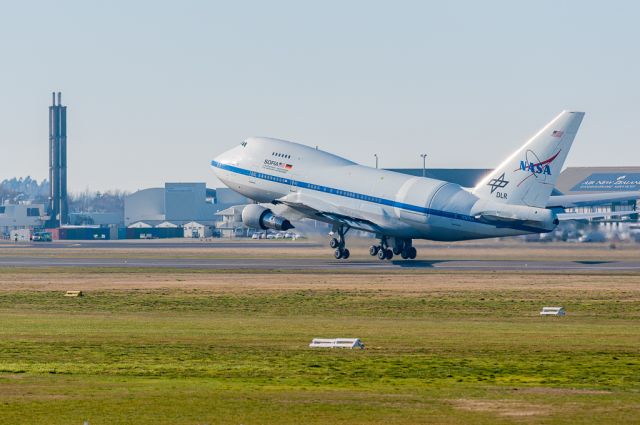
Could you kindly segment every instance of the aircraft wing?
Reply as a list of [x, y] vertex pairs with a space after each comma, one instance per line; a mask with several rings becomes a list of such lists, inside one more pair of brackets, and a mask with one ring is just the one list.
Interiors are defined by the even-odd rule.
[[611, 192], [605, 193], [583, 194], [573, 195], [551, 195], [545, 207], [549, 208], [557, 207], [566, 208], [585, 206], [594, 206], [623, 201], [636, 200], [640, 199], [640, 191], [628, 191], [626, 192], [619, 192], [615, 193]]
[[378, 225], [368, 220], [348, 215], [341, 212], [339, 207], [333, 204], [305, 194], [297, 193], [292, 193], [275, 201], [276, 204], [282, 204], [310, 218], [317, 219], [332, 223], [345, 225], [355, 229], [376, 233], [380, 233], [382, 230]]
[[638, 211], [632, 210], [627, 211], [622, 211], [602, 212], [580, 213], [560, 213], [555, 216], [561, 221], [578, 220], [583, 220], [597, 218], [619, 217], [626, 216], [633, 214], [638, 214]]

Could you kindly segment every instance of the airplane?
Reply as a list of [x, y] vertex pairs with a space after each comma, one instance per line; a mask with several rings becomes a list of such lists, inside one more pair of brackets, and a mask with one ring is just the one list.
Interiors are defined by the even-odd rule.
[[291, 222], [296, 219], [309, 218], [331, 224], [334, 237], [329, 241], [336, 259], [348, 259], [351, 253], [346, 245], [346, 234], [352, 229], [374, 233], [379, 241], [369, 249], [370, 255], [386, 261], [399, 254], [403, 259], [415, 259], [417, 254], [412, 240], [458, 241], [551, 232], [562, 220], [585, 219], [592, 217], [632, 215], [636, 210], [605, 213], [566, 213], [564, 209], [640, 198], [640, 192], [630, 192], [576, 195], [551, 195], [556, 182], [584, 116], [584, 112], [563, 111], [491, 172], [473, 188], [466, 188], [454, 183], [423, 177], [418, 177], [361, 165], [331, 153], [297, 143], [272, 138], [251, 137], [211, 161], [211, 166], [217, 177], [231, 189], [257, 202], [246, 206], [241, 214], [244, 226], [261, 229], [288, 230], [294, 227]]

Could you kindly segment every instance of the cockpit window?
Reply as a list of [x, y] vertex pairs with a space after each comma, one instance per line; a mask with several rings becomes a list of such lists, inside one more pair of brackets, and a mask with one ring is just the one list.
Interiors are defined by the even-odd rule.
[[247, 141], [243, 141], [241, 144], [241, 146], [246, 147], [247, 145]]
[[272, 156], [283, 158], [290, 159], [291, 157], [291, 155], [290, 154], [286, 154], [277, 152], [272, 152]]

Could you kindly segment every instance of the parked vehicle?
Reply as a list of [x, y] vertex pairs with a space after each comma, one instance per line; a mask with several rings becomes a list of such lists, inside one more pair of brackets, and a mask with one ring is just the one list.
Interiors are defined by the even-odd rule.
[[52, 233], [50, 232], [34, 232], [32, 236], [32, 241], [37, 242], [51, 242], [52, 240]]

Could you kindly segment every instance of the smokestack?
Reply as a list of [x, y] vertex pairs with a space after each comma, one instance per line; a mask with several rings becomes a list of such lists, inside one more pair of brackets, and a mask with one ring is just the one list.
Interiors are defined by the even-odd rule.
[[52, 92], [52, 106], [49, 107], [49, 167], [50, 197], [49, 214], [51, 218], [49, 225], [51, 227], [57, 227], [68, 222], [67, 179], [67, 155], [66, 132], [66, 107], [61, 104], [61, 92], [58, 92], [57, 97], [58, 101], [56, 105], [56, 93]]

